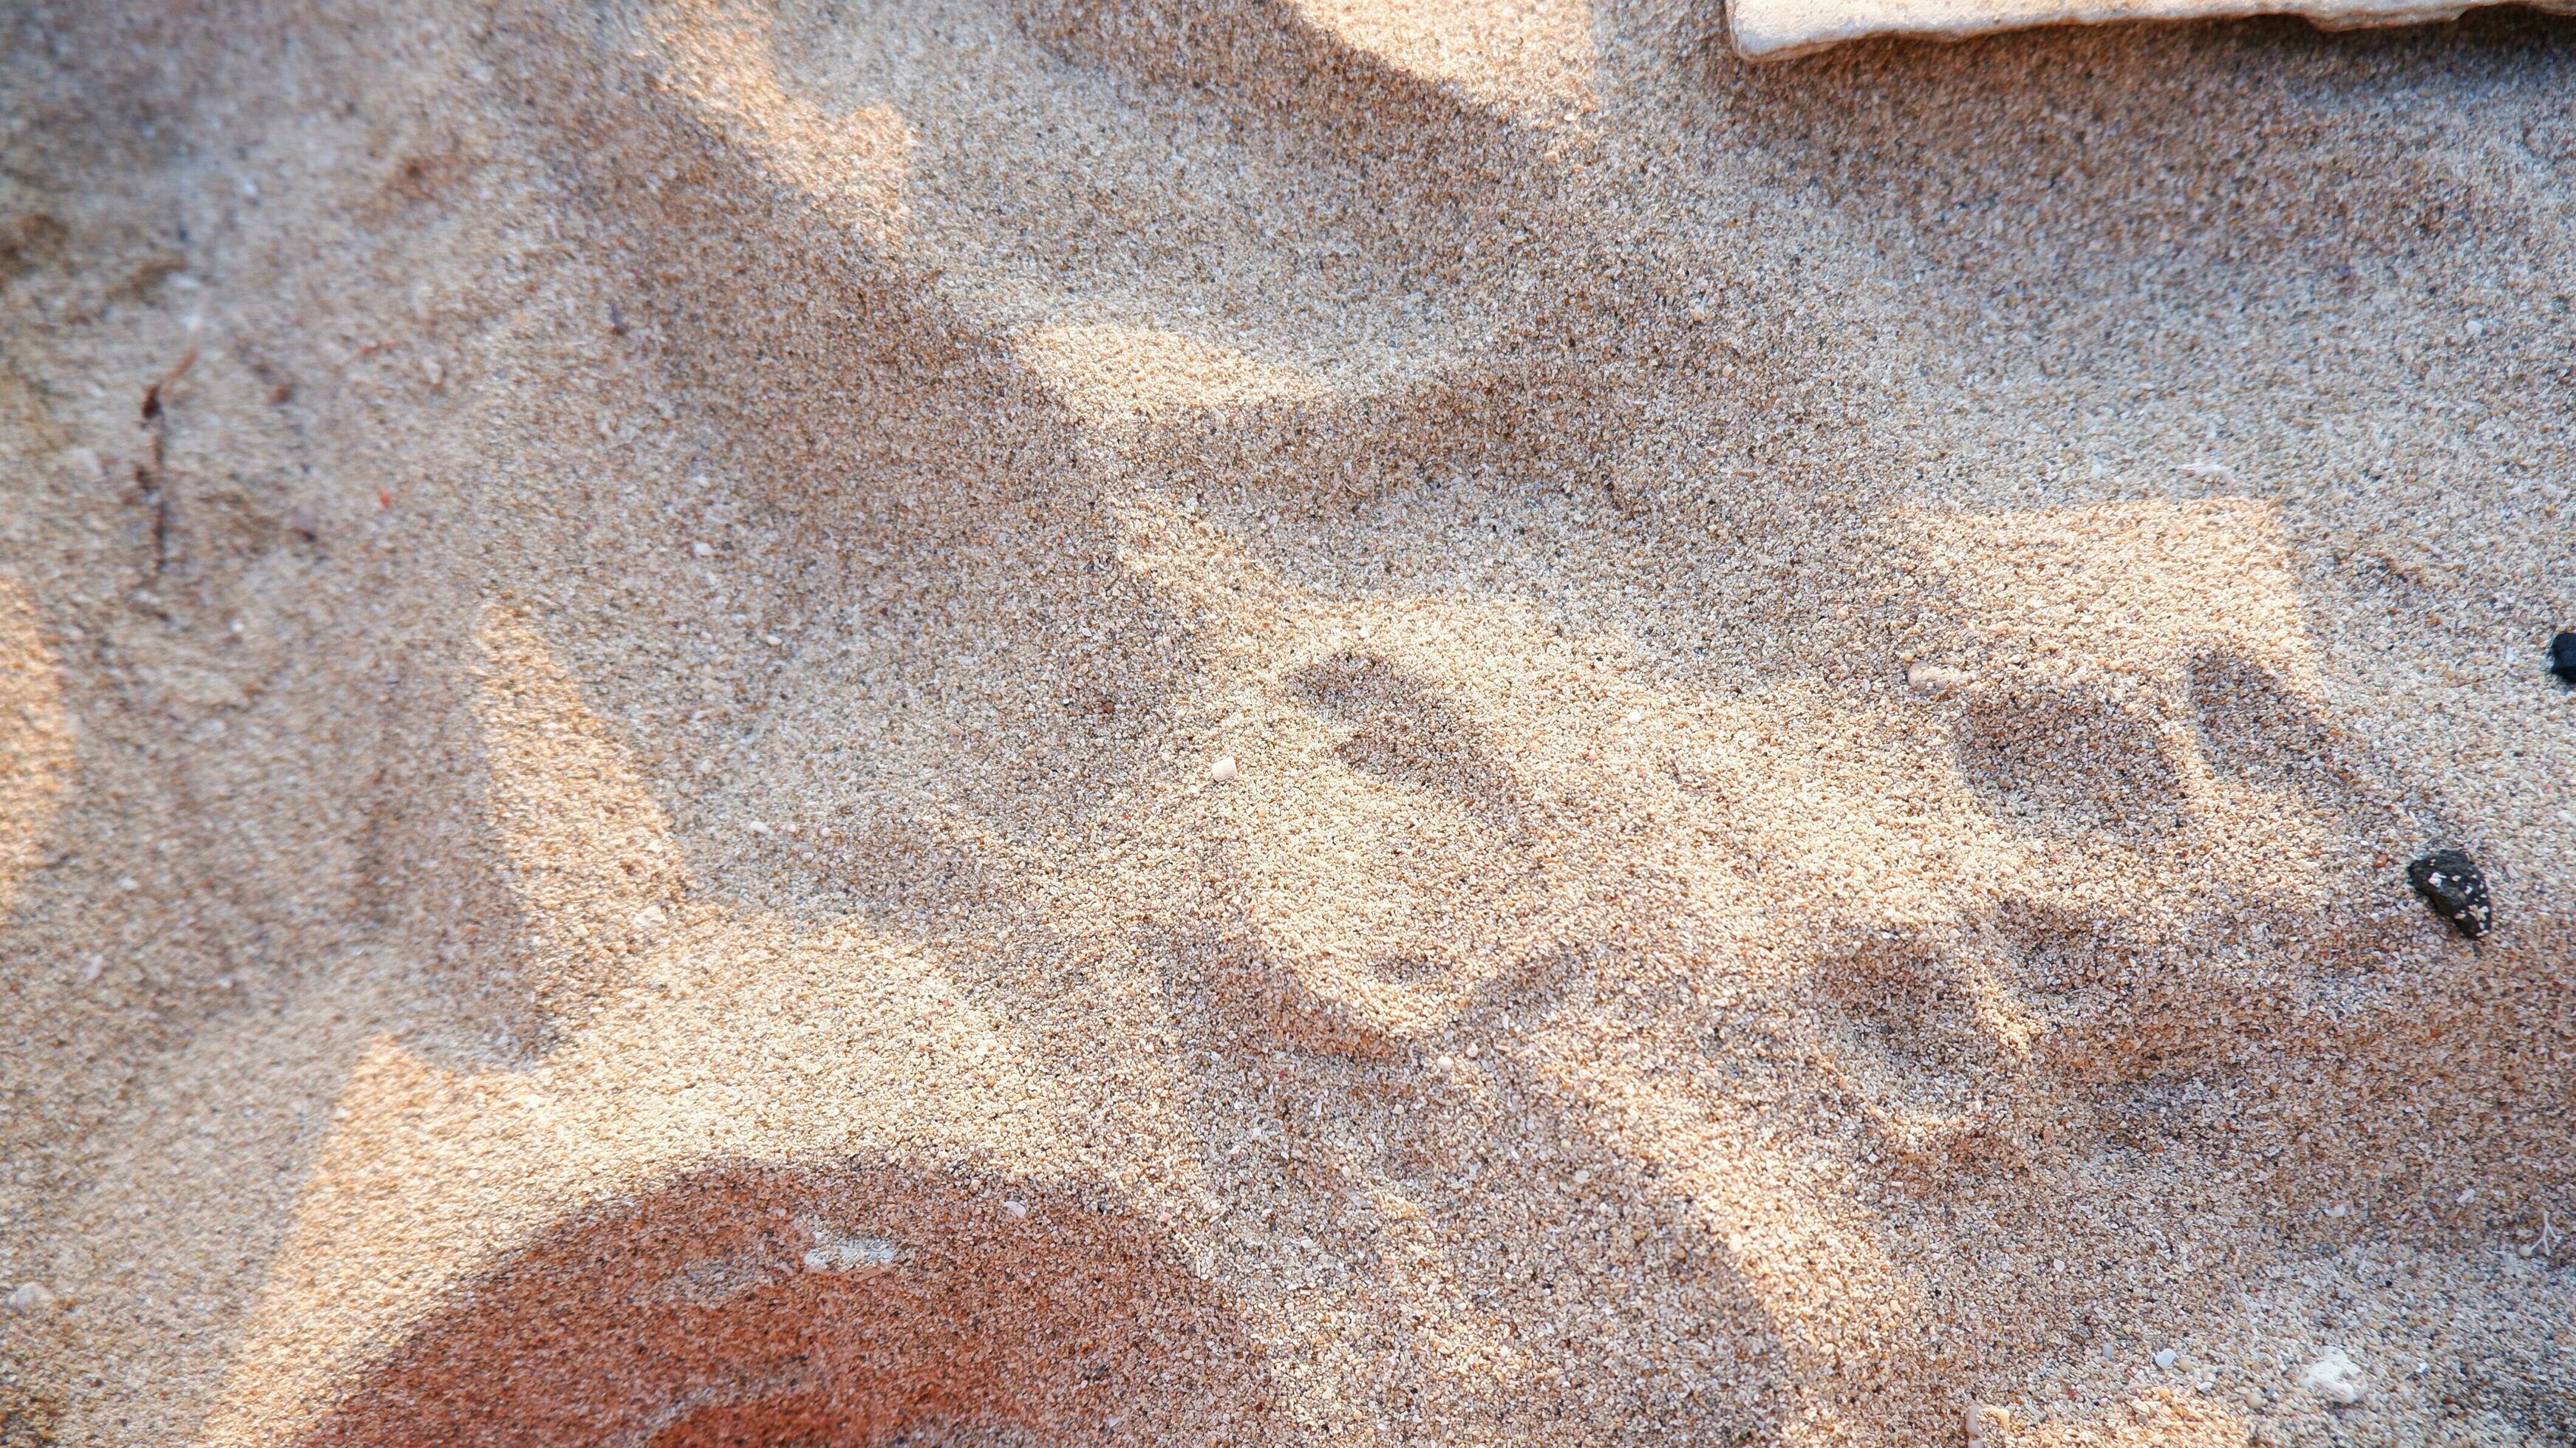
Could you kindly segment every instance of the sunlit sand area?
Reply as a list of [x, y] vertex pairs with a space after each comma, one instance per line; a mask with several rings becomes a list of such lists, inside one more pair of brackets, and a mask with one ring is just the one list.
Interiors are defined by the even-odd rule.
[[17, 4], [0, 46], [0, 1445], [266, 1445], [1792, 1445], [1796, 1448], [2561, 1445], [2576, 1441], [2576, 704], [2549, 652], [2576, 601], [2576, 20], [2508, 7], [2410, 29], [2329, 34], [2297, 18], [2035, 30], [1950, 44], [1878, 39], [1756, 65], [1715, 0], [432, 0]]

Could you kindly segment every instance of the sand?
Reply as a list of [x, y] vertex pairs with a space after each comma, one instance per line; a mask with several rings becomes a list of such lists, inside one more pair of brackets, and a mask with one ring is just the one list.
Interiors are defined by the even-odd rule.
[[[375, 5], [14, 4], [0, 67], [0, 1086], [0, 1441], [15, 1444], [1042, 1444], [2543, 1445], [2576, 1439], [2576, 696], [2543, 673], [2546, 639], [2576, 622], [2576, 21], [2502, 10], [2423, 30], [2327, 35], [2289, 20], [1863, 45], [1757, 68], [1732, 56], [1716, 5], [1416, 0]], [[2473, 944], [2409, 894], [2406, 862], [2442, 844], [2489, 872], [2497, 926]]]

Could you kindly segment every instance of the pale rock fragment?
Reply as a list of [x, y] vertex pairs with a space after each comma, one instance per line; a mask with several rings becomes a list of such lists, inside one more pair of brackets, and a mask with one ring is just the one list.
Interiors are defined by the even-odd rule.
[[[2446, 21], [2492, 0], [2209, 0], [1731, 0], [1726, 8], [1729, 37], [1737, 52], [1749, 58], [1785, 58], [1870, 36], [1893, 35], [1952, 40], [1990, 32], [2062, 23], [2094, 24], [2160, 20], [2201, 20], [2275, 13], [2302, 16], [2323, 29], [2365, 28]], [[2576, 14], [2576, 0], [2538, 0], [2532, 8]]]
[[821, 1221], [809, 1218], [800, 1223], [814, 1241], [814, 1246], [802, 1255], [801, 1262], [807, 1270], [820, 1273], [840, 1273], [895, 1265], [901, 1256], [896, 1244], [886, 1239], [845, 1233]]

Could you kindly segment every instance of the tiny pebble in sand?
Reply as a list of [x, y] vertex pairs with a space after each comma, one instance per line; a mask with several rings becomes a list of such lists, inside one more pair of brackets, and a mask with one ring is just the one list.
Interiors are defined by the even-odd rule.
[[2455, 849], [2438, 849], [2418, 858], [2407, 867], [2410, 884], [2434, 913], [2451, 922], [2463, 936], [2476, 940], [2493, 928], [2492, 901], [2483, 871], [2464, 853]]

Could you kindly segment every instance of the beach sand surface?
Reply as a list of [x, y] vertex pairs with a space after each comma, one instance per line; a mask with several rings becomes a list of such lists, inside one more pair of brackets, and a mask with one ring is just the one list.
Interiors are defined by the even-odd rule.
[[[1748, 65], [1707, 0], [478, 0], [20, 4], [0, 24], [0, 1439], [15, 1444], [1017, 1444], [2546, 1445], [2576, 1436], [2576, 698], [2543, 665], [2576, 600], [2576, 20], [2503, 9], [2424, 29], [2328, 34], [2295, 19], [2053, 30]], [[2406, 864], [2442, 845], [2484, 868], [2495, 929], [2467, 940], [2413, 897]]]

